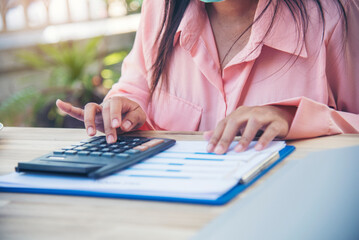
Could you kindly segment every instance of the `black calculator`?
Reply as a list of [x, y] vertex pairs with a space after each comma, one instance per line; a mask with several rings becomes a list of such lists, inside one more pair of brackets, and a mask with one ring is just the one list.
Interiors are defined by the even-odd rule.
[[162, 138], [156, 138], [129, 136], [119, 136], [116, 142], [111, 144], [107, 144], [105, 136], [97, 136], [73, 145], [57, 150], [28, 162], [19, 162], [15, 170], [18, 172], [33, 172], [50, 173], [78, 175], [96, 179], [104, 177], [129, 167], [161, 152], [169, 148], [174, 145], [176, 141], [172, 139]]

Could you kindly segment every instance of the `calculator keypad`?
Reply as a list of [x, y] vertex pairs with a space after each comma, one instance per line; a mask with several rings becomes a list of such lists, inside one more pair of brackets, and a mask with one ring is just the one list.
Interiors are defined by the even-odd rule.
[[52, 153], [55, 155], [62, 155], [60, 154], [71, 155], [88, 156], [99, 157], [97, 156], [111, 157], [115, 157], [118, 155], [121, 159], [126, 155], [120, 153], [133, 154], [147, 150], [151, 147], [153, 147], [163, 142], [163, 140], [159, 139], [152, 139], [136, 137], [129, 137], [119, 136], [116, 143], [108, 144], [104, 136], [100, 137], [95, 137], [87, 140], [81, 141], [81, 143], [77, 145], [70, 146], [62, 148], [61, 150], [57, 150]]

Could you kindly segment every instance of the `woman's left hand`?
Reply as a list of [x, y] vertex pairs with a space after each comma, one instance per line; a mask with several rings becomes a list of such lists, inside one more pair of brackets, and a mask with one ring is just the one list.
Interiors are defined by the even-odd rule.
[[217, 154], [221, 154], [225, 153], [237, 134], [242, 133], [239, 141], [234, 150], [238, 152], [244, 151], [255, 137], [258, 131], [262, 129], [263, 133], [255, 146], [255, 150], [262, 150], [276, 137], [284, 138], [288, 134], [290, 126], [295, 114], [296, 108], [294, 107], [280, 106], [257, 106], [251, 107], [245, 106], [241, 106], [221, 121], [220, 121], [214, 131], [205, 132], [204, 135], [207, 140], [210, 140], [207, 148], [208, 152], [213, 152]]

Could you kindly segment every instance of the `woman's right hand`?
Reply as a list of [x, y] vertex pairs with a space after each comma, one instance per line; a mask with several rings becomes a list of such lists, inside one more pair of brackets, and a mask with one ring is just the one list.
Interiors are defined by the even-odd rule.
[[134, 130], [142, 126], [146, 120], [146, 115], [139, 104], [124, 97], [119, 96], [115, 96], [106, 100], [100, 105], [96, 103], [87, 103], [84, 109], [75, 107], [68, 103], [58, 100], [56, 102], [57, 107], [64, 112], [72, 117], [84, 122], [87, 132], [89, 136], [94, 136], [97, 130], [104, 132], [108, 143], [114, 143], [117, 139], [117, 134]]

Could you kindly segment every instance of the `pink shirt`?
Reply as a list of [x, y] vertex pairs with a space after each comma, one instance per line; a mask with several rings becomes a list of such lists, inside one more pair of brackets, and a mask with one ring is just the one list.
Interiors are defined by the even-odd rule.
[[[272, 5], [260, 21], [253, 26], [248, 44], [221, 71], [214, 38], [209, 20], [203, 3], [198, 0], [192, 0], [186, 11], [175, 36], [173, 54], [168, 64], [168, 68], [169, 88], [157, 89], [158, 95], [149, 103], [150, 69], [154, 61], [157, 45], [156, 38], [160, 25], [164, 0], [148, 0], [143, 2], [141, 21], [133, 48], [123, 63], [122, 76], [118, 83], [114, 84], [106, 98], [115, 95], [121, 95], [137, 102], [147, 114], [147, 127], [158, 130], [187, 131], [201, 131], [214, 129], [217, 123], [240, 106], [277, 105], [296, 106], [297, 110], [287, 138], [303, 138], [342, 133], [359, 133], [359, 66], [355, 67], [358, 63], [359, 55], [359, 27], [359, 6], [352, 0], [345, 1], [349, 24], [349, 36], [347, 48], [342, 48], [344, 29], [336, 8], [326, 1], [321, 1], [325, 9], [326, 24], [323, 44], [319, 16], [316, 8], [308, 8], [311, 18], [306, 40], [301, 50], [297, 43], [297, 32], [290, 12], [282, 7], [276, 21], [268, 36], [261, 42], [272, 16]], [[259, 0], [256, 16], [260, 13], [265, 5], [266, 0]], [[292, 56], [299, 52], [299, 57]]]

